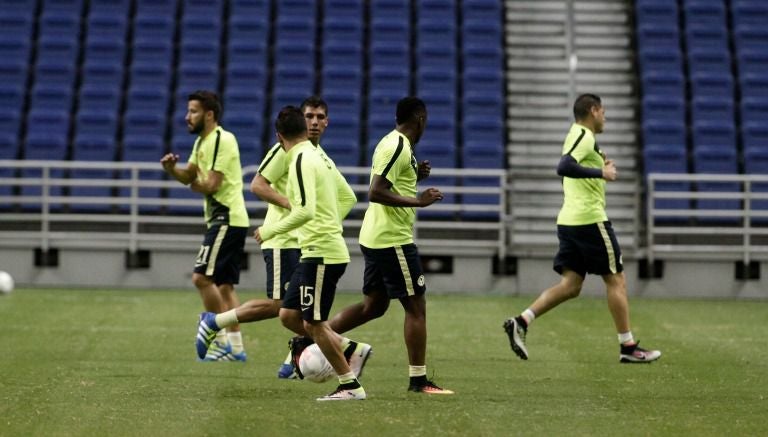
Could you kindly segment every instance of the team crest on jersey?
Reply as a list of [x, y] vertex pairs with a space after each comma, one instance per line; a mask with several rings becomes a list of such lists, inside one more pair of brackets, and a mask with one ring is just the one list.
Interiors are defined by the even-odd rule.
[[422, 287], [425, 285], [425, 277], [423, 274], [419, 276], [417, 280], [417, 284]]

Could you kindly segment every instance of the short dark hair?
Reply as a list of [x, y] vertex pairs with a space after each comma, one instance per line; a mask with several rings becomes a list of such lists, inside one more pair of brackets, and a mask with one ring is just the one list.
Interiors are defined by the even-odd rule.
[[281, 135], [289, 139], [294, 139], [307, 132], [306, 121], [305, 123], [303, 112], [295, 106], [290, 105], [282, 108], [279, 113], [276, 119], [275, 124], [276, 131]]
[[396, 120], [397, 124], [403, 124], [419, 116], [426, 115], [427, 110], [424, 102], [420, 98], [410, 96], [402, 99], [397, 103], [396, 116]]
[[328, 106], [326, 102], [321, 98], [313, 95], [305, 99], [301, 104], [300, 109], [303, 113], [307, 107], [319, 107], [323, 109], [326, 115], [328, 115]]
[[198, 100], [205, 111], [213, 111], [214, 119], [217, 123], [220, 119], [223, 111], [221, 102], [218, 95], [215, 92], [207, 90], [197, 90], [188, 96], [188, 101]]
[[582, 94], [576, 99], [574, 103], [573, 110], [575, 120], [583, 120], [587, 118], [590, 114], [591, 109], [596, 106], [598, 107], [602, 106], [601, 99], [600, 97], [594, 94]]

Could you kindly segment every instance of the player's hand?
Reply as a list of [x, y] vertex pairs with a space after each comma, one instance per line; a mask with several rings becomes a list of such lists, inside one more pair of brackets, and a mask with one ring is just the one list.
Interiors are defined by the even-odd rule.
[[617, 171], [613, 160], [608, 159], [610, 160], [606, 160], [602, 170], [603, 179], [610, 181], [615, 181], [617, 177]]
[[256, 241], [260, 244], [263, 244], [263, 240], [260, 234], [260, 227], [256, 229], [256, 230], [254, 233], [254, 237]]
[[160, 162], [164, 170], [168, 172], [172, 171], [175, 167], [179, 159], [179, 155], [171, 153], [169, 153], [162, 157]]
[[418, 198], [420, 207], [425, 207], [430, 205], [437, 201], [443, 200], [443, 195], [438, 189], [434, 188], [429, 188], [420, 193]]
[[431, 170], [431, 166], [429, 160], [425, 160], [418, 163], [417, 174], [417, 180], [422, 180], [427, 178], [430, 174]]

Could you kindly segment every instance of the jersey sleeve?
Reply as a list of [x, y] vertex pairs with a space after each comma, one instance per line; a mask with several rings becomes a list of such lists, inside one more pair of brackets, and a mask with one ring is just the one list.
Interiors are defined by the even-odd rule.
[[284, 151], [279, 143], [276, 143], [270, 150], [262, 161], [257, 172], [271, 183], [277, 181], [283, 177], [288, 171], [287, 155]]
[[335, 177], [336, 175], [337, 201], [340, 220], [343, 220], [348, 214], [354, 206], [357, 201], [357, 198], [354, 192], [342, 174], [336, 168]]
[[215, 147], [215, 155], [209, 170], [216, 171], [222, 173], [227, 173], [234, 166], [240, 167], [239, 152], [237, 141], [233, 135], [223, 134], [219, 140], [218, 147]]
[[291, 206], [291, 211], [287, 216], [274, 224], [262, 226], [260, 232], [262, 239], [266, 241], [275, 236], [298, 228], [313, 218], [316, 210], [316, 175], [312, 163], [305, 159], [305, 153], [300, 153], [289, 167], [288, 189]]
[[199, 137], [198, 137], [193, 145], [193, 147], [187, 162], [190, 164], [194, 164], [194, 165], [198, 166], [197, 152], [199, 145], [200, 141], [201, 141]]

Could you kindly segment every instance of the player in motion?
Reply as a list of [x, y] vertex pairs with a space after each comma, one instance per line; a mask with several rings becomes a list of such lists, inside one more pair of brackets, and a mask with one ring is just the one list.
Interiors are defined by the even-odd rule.
[[579, 295], [587, 272], [601, 275], [606, 286], [608, 306], [616, 328], [620, 345], [620, 363], [645, 363], [657, 360], [661, 355], [660, 351], [640, 348], [630, 329], [628, 298], [620, 248], [605, 210], [605, 182], [617, 180], [617, 172], [614, 162], [606, 157], [596, 143], [595, 135], [603, 132], [605, 120], [605, 110], [599, 97], [592, 94], [583, 94], [576, 99], [573, 109], [575, 119], [565, 140], [557, 172], [563, 179], [564, 202], [557, 219], [557, 231], [559, 242], [559, 250], [554, 259], [554, 269], [562, 276], [559, 283], [541, 293], [531, 305], [519, 315], [505, 321], [503, 326], [508, 336], [512, 350], [523, 360], [529, 359], [525, 342], [527, 331], [533, 321], [558, 305]]
[[[240, 157], [236, 137], [218, 124], [223, 109], [217, 95], [211, 91], [201, 90], [189, 95], [186, 119], [189, 132], [197, 137], [186, 167], [182, 169], [176, 166], [180, 156], [168, 153], [161, 160], [162, 167], [169, 175], [204, 196], [204, 215], [208, 228], [196, 260], [192, 280], [199, 292], [206, 310], [215, 313], [222, 312], [239, 306], [239, 301], [234, 287], [239, 281], [240, 265], [249, 223], [244, 201]], [[204, 361], [245, 361], [246, 357], [239, 325], [235, 324], [221, 331], [200, 358]]]
[[331, 320], [331, 327], [337, 332], [346, 332], [371, 320], [380, 317], [387, 311], [391, 299], [398, 299], [405, 312], [404, 335], [409, 361], [409, 391], [430, 394], [453, 394], [453, 391], [440, 388], [426, 377], [426, 346], [427, 338], [425, 284], [417, 247], [413, 240], [413, 226], [417, 207], [426, 207], [443, 198], [442, 192], [435, 188], [429, 188], [418, 194], [417, 181], [427, 178], [431, 169], [427, 160], [417, 164], [413, 150], [424, 132], [427, 120], [427, 109], [423, 101], [415, 97], [405, 97], [397, 103], [395, 129], [381, 139], [374, 151], [368, 196], [370, 202], [365, 214], [359, 237], [360, 246], [365, 260], [363, 292], [363, 301], [345, 308]]

